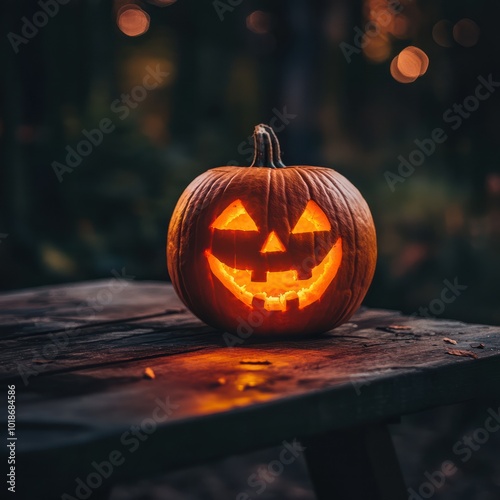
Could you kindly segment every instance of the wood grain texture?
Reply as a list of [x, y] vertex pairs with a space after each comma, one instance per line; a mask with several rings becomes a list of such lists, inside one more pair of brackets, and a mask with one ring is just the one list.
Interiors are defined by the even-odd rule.
[[[439, 319], [407, 317], [393, 311], [360, 309], [348, 323], [326, 334], [305, 340], [254, 341], [251, 337], [232, 349], [226, 346], [222, 333], [208, 327], [186, 311], [168, 284], [130, 282], [90, 316], [79, 315], [75, 309], [110, 286], [106, 281], [67, 286], [47, 287], [0, 296], [0, 344], [2, 351], [2, 382], [17, 384], [18, 452], [25, 468], [34, 476], [30, 498], [38, 499], [35, 486], [41, 480], [47, 490], [58, 496], [63, 491], [74, 495], [76, 477], [84, 478], [92, 471], [91, 462], [105, 460], [114, 449], [121, 452], [126, 461], [114, 471], [112, 481], [142, 478], [178, 467], [278, 444], [284, 439], [303, 438], [345, 428], [369, 424], [435, 406], [483, 397], [500, 397], [500, 328]], [[141, 424], [155, 429], [131, 452], [132, 443], [122, 436]], [[443, 338], [456, 340], [455, 349], [475, 352], [478, 359], [449, 355], [450, 346]], [[164, 405], [171, 405], [169, 419], [153, 421]], [[153, 368], [156, 379], [143, 377], [147, 367]]]

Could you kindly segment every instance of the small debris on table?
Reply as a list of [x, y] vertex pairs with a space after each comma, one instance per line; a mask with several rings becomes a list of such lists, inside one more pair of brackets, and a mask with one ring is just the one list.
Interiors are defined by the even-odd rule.
[[446, 337], [442, 340], [446, 343], [456, 345], [457, 343], [457, 341]]
[[152, 368], [148, 367], [144, 370], [144, 377], [148, 379], [155, 379], [156, 377], [156, 375]]
[[262, 365], [268, 365], [272, 364], [270, 361], [266, 360], [242, 360], [238, 363], [241, 364]]
[[480, 343], [476, 344], [471, 344], [469, 345], [473, 348], [483, 349], [485, 348], [485, 344], [483, 343]]
[[227, 381], [226, 378], [222, 377], [221, 377], [217, 379], [218, 384], [221, 385], [225, 385]]
[[470, 351], [464, 350], [452, 349], [448, 349], [447, 353], [451, 355], [465, 357], [470, 357], [474, 359], [478, 359], [478, 356], [474, 353]]

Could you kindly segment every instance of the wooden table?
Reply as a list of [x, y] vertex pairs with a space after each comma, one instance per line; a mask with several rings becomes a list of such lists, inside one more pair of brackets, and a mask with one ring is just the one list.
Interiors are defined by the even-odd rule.
[[257, 342], [255, 338], [239, 339], [236, 347], [228, 347], [223, 334], [203, 324], [184, 308], [168, 283], [127, 281], [118, 272], [113, 280], [40, 288], [0, 295], [0, 321], [3, 387], [10, 383], [16, 386], [17, 487], [26, 499], [79, 498], [77, 478], [90, 485], [91, 499], [105, 497], [114, 483], [139, 480], [174, 469], [296, 440], [306, 447], [305, 456], [318, 498], [400, 499], [408, 497], [385, 424], [407, 414], [435, 406], [500, 395], [500, 328], [436, 319], [404, 316], [394, 311], [361, 309], [350, 322], [325, 335], [309, 339]]

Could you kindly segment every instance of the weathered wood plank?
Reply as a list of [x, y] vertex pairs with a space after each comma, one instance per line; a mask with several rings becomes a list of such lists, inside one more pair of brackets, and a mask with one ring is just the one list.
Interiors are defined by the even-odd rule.
[[152, 317], [164, 314], [174, 314], [186, 310], [171, 287], [159, 282], [136, 282], [126, 278], [127, 274], [123, 272], [110, 280], [91, 281], [77, 284], [40, 287], [6, 294], [0, 294], [0, 338], [14, 338], [43, 333], [51, 333], [81, 327], [120, 322], [126, 320]]
[[[45, 369], [29, 378], [25, 387], [15, 364], [33, 362], [33, 353], [54, 341], [46, 329], [5, 339], [12, 331], [4, 333], [0, 342], [9, 364], [3, 379], [16, 382], [18, 389], [19, 454], [30, 471], [35, 468], [52, 491], [74, 490], [74, 478], [91, 473], [91, 462], [105, 459], [116, 448], [127, 459], [112, 476], [117, 480], [140, 478], [175, 467], [273, 445], [285, 439], [306, 437], [374, 422], [435, 406], [481, 397], [500, 397], [500, 328], [443, 320], [403, 317], [397, 312], [363, 309], [349, 323], [325, 335], [308, 339], [255, 342], [250, 338], [237, 347], [227, 348], [220, 332], [211, 329], [182, 309], [168, 284], [132, 284], [130, 296], [117, 294], [112, 313], [103, 310], [97, 321], [112, 317], [120, 322], [99, 324], [86, 321], [52, 359], [39, 359]], [[148, 423], [156, 428], [133, 453], [121, 437], [135, 425]], [[23, 297], [0, 297], [0, 304], [10, 303], [21, 318], [23, 314], [22, 300], [28, 300], [27, 308], [33, 307], [31, 291]], [[61, 308], [67, 307], [64, 317], [71, 317], [71, 306], [64, 302], [70, 297], [94, 293], [93, 284], [82, 290], [68, 292], [61, 301]], [[49, 293], [37, 301], [53, 320], [59, 313]], [[150, 423], [167, 399], [173, 405], [168, 420]], [[477, 359], [449, 355], [450, 348], [476, 353]], [[52, 474], [58, 464], [65, 469], [66, 483]], [[148, 318], [141, 316], [141, 304], [147, 303], [151, 299]], [[146, 367], [151, 367], [157, 376], [153, 379], [143, 378]], [[456, 346], [443, 341], [444, 337], [457, 341]]]

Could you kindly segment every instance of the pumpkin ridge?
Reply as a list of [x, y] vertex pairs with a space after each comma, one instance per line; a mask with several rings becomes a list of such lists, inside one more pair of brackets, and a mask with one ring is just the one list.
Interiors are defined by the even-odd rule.
[[[275, 175], [280, 184], [280, 190], [285, 201], [284, 207], [285, 211], [285, 216], [286, 216], [285, 220], [287, 224], [287, 231], [289, 234], [292, 228], [289, 222], [288, 198], [288, 192], [286, 184], [286, 176], [283, 171], [279, 171], [279, 175]], [[289, 239], [288, 244], [289, 246]]]
[[336, 187], [340, 193], [345, 202], [350, 215], [353, 234], [354, 234], [354, 246], [355, 250], [354, 261], [354, 268], [355, 272], [351, 276], [351, 282], [350, 280], [349, 290], [351, 290], [351, 300], [347, 302], [346, 307], [339, 321], [342, 322], [346, 320], [349, 317], [352, 307], [349, 306], [353, 302], [356, 304], [359, 299], [359, 294], [362, 287], [358, 287], [358, 292], [356, 297], [356, 301], [352, 301], [352, 283], [357, 280], [358, 275], [359, 271], [358, 269], [359, 255], [358, 244], [359, 238], [357, 225], [354, 222], [354, 217], [350, 203], [346, 195], [340, 188], [336, 181], [339, 179], [335, 179], [334, 183]]
[[[186, 222], [186, 218], [191, 210], [190, 206], [192, 201], [196, 197], [194, 201], [198, 201], [198, 199], [195, 195], [199, 194], [200, 190], [202, 194], [207, 186], [210, 182], [213, 186], [215, 184], [214, 180], [207, 176], [205, 180], [201, 182], [197, 189], [193, 189], [190, 195], [183, 212], [180, 217], [179, 234], [179, 241], [181, 241], [185, 235], [183, 235], [184, 226]], [[176, 271], [176, 281], [182, 286], [183, 296], [188, 298], [190, 303], [192, 303], [192, 299], [185, 285], [183, 277], [183, 273], [181, 271], [181, 264], [180, 259], [175, 259], [177, 260]], [[220, 180], [223, 175], [217, 177], [216, 181]]]
[[[357, 206], [362, 211], [364, 224], [371, 227], [374, 232], [374, 227], [373, 218], [366, 202], [361, 194], [358, 189], [354, 186], [346, 186], [349, 187], [349, 192], [354, 193], [360, 197], [360, 201]], [[369, 281], [370, 283], [372, 281], [376, 265], [377, 252], [376, 245], [376, 234], [373, 234], [374, 242], [375, 246], [374, 250], [374, 262], [367, 261], [364, 271], [367, 275], [371, 273]], [[367, 246], [368, 238], [363, 238], [363, 244]], [[351, 309], [351, 316], [354, 312], [354, 304]], [[359, 303], [363, 300], [358, 297], [358, 301]], [[371, 228], [367, 227], [365, 228], [368, 230]]]
[[[272, 171], [268, 169], [267, 174], [267, 186], [266, 197], [267, 219], [266, 224], [268, 233], [269, 231], [269, 213], [271, 198], [271, 187], [272, 177], [271, 175]], [[268, 265], [268, 257], [266, 253], [265, 257], [266, 261], [266, 265]]]
[[[187, 194], [185, 191], [175, 206], [167, 237], [167, 266], [172, 282], [178, 283], [180, 290], [179, 296], [184, 304], [189, 307], [184, 285], [183, 286], [180, 268], [180, 252], [182, 236], [182, 230], [184, 223], [184, 219], [187, 208], [191, 200], [196, 195], [196, 191], [193, 187]], [[176, 244], [171, 246], [174, 248], [174, 255], [169, 255], [168, 250], [172, 239], [176, 238]], [[177, 215], [180, 208], [185, 201], [184, 208], [181, 214]], [[206, 182], [202, 180], [198, 184], [203, 186]], [[172, 229], [174, 231], [173, 236], [171, 233]]]
[[[346, 197], [345, 191], [346, 191], [355, 198], [360, 198], [357, 202], [361, 202], [366, 206], [366, 202], [357, 188], [351, 184], [347, 185], [347, 184], [343, 182], [343, 179], [339, 177], [338, 181], [341, 185], [342, 189], [341, 192], [345, 199]], [[360, 302], [360, 296], [362, 292], [362, 288], [358, 287], [359, 289], [355, 300], [353, 300], [345, 315], [342, 317], [342, 321], [344, 321], [351, 317], [355, 310], [359, 307], [358, 303]], [[357, 225], [355, 229], [356, 245], [356, 263], [358, 262], [359, 256], [358, 242], [359, 242], [358, 228]], [[366, 272], [368, 268], [368, 264], [363, 270], [359, 270], [357, 265], [356, 267], [357, 271], [357, 276], [359, 276], [361, 272]], [[370, 282], [373, 277], [373, 272], [370, 280]], [[349, 209], [352, 214], [350, 206], [349, 205]]]
[[336, 173], [332, 175], [325, 171], [321, 171], [320, 174], [330, 180], [334, 188], [343, 201], [350, 218], [350, 229], [354, 237], [354, 242], [350, 246], [356, 250], [354, 253], [354, 260], [353, 269], [356, 271], [351, 274], [349, 285], [347, 289], [351, 291], [351, 295], [346, 302], [337, 324], [341, 324], [347, 316], [346, 311], [349, 311], [349, 306], [352, 299], [352, 285], [357, 275], [358, 254], [357, 247], [358, 237], [356, 224], [354, 222], [354, 217], [349, 203], [345, 195], [338, 185], [337, 178], [340, 174]]

